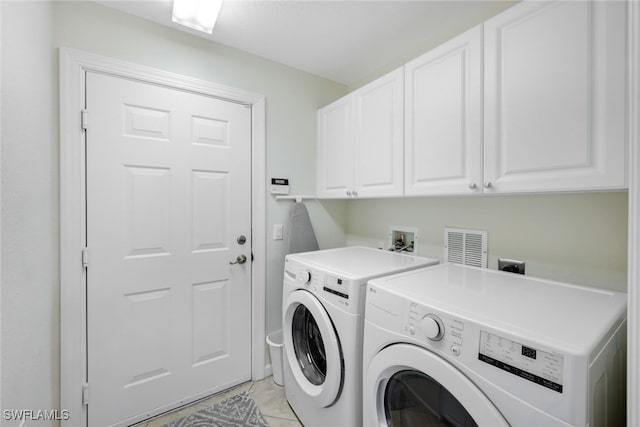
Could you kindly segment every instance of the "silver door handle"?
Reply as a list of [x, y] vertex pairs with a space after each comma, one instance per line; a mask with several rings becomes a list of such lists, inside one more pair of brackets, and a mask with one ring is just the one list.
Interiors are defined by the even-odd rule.
[[239, 255], [234, 262], [230, 262], [229, 264], [231, 265], [236, 264], [242, 264], [246, 263], [247, 259], [248, 258], [244, 255]]

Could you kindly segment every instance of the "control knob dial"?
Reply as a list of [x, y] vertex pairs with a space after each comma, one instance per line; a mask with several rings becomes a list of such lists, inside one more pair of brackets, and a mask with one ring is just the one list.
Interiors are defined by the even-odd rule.
[[311, 272], [307, 270], [301, 270], [299, 274], [299, 279], [302, 284], [309, 284], [311, 280]]
[[444, 335], [444, 326], [442, 320], [437, 316], [433, 314], [428, 314], [423, 317], [420, 323], [422, 331], [427, 338], [433, 341], [441, 340]]

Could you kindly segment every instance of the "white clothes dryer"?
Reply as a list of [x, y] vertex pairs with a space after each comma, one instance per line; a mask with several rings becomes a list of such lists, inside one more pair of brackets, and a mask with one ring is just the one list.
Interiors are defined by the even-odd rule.
[[285, 261], [283, 292], [283, 373], [286, 395], [290, 405], [305, 426], [358, 427], [362, 425], [362, 337], [365, 288], [368, 279], [437, 264], [437, 260], [406, 255], [364, 247], [347, 247], [343, 248], [287, 255]]
[[370, 281], [367, 289], [363, 352], [363, 416], [365, 426], [522, 426], [541, 427], [568, 426], [611, 427], [625, 425], [626, 294], [607, 290], [571, 285], [514, 274], [453, 264], [442, 264], [437, 266]]

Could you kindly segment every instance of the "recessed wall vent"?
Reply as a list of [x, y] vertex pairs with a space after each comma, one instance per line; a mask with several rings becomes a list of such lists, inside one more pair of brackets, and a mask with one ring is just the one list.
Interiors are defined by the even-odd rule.
[[445, 246], [445, 255], [444, 253], [445, 262], [450, 262], [478, 267], [487, 268], [487, 232], [485, 231], [451, 228], [445, 228], [445, 234], [444, 238]]

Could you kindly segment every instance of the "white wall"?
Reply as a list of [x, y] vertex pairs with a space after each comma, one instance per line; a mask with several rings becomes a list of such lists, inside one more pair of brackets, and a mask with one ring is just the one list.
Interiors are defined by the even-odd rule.
[[[2, 249], [2, 331], [2, 381], [3, 409], [41, 408], [46, 409], [57, 409], [58, 357], [58, 294], [57, 153], [56, 94], [54, 53], [48, 44], [52, 30], [49, 6], [36, 3], [17, 4], [4, 2], [2, 18]], [[39, 31], [32, 31], [26, 21], [27, 16]], [[15, 12], [16, 7], [21, 9], [22, 20]]]
[[360, 243], [374, 245], [387, 241], [389, 225], [417, 227], [419, 236], [419, 255], [444, 259], [444, 227], [453, 227], [488, 230], [489, 268], [497, 268], [497, 258], [514, 258], [526, 261], [526, 274], [550, 279], [606, 288], [627, 292], [627, 192], [602, 193], [454, 197], [408, 198], [389, 201], [375, 200], [350, 201], [348, 208], [348, 239], [350, 244]]
[[[267, 108], [267, 176], [289, 177], [294, 192], [313, 195], [315, 160], [315, 110], [347, 92], [344, 86], [223, 46], [88, 2], [39, 2], [3, 2], [1, 29], [2, 73], [2, 165], [2, 286], [1, 291], [2, 313], [2, 409], [55, 409], [59, 407], [59, 236], [58, 47], [64, 46], [264, 94]], [[345, 241], [346, 210], [343, 202], [325, 203], [311, 202], [310, 210], [321, 244], [325, 247], [344, 245]], [[282, 243], [267, 239], [267, 332], [280, 327], [283, 252]], [[267, 228], [285, 221], [290, 203], [267, 198]]]

